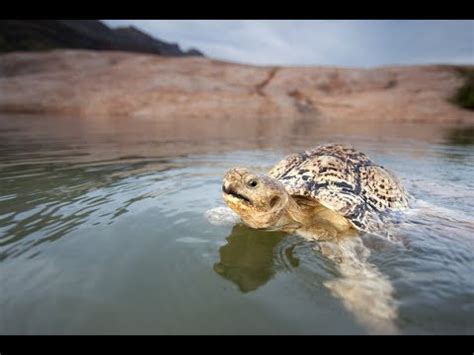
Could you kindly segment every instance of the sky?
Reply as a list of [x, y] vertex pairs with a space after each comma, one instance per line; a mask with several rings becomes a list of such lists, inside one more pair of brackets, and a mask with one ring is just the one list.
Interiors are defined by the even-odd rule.
[[208, 57], [246, 64], [267, 65], [290, 65], [294, 66], [321, 65], [353, 67], [372, 67], [394, 65], [429, 64], [474, 64], [474, 20], [281, 20], [102, 20], [110, 27], [133, 25], [149, 35], [165, 41], [178, 43], [182, 49], [196, 48], [202, 51]]

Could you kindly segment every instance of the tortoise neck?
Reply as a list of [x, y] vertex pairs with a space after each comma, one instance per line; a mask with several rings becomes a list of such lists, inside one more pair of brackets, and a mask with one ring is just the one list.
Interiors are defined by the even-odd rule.
[[288, 230], [292, 230], [296, 229], [300, 227], [304, 224], [300, 217], [302, 215], [301, 210], [297, 203], [291, 195], [287, 194], [287, 202], [281, 211], [276, 225], [279, 229]]
[[330, 229], [339, 232], [349, 229], [351, 226], [347, 219], [342, 216], [338, 213], [329, 209], [321, 204], [319, 202], [302, 197], [297, 196], [295, 197], [289, 196], [288, 203], [286, 209], [287, 218], [302, 226], [317, 226]]

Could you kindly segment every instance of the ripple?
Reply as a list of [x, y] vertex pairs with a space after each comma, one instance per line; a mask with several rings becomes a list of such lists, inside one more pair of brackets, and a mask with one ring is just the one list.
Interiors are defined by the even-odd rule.
[[[474, 209], [474, 152], [471, 145], [452, 142], [443, 129], [427, 137], [426, 126], [406, 128], [406, 136], [378, 127], [387, 134], [368, 136], [364, 127], [350, 132], [319, 125], [251, 137], [251, 131], [242, 136], [237, 127], [225, 136], [218, 130], [199, 136], [197, 132], [173, 130], [164, 123], [139, 123], [134, 127], [77, 120], [58, 123], [63, 133], [58, 136], [43, 123], [20, 120], [6, 124], [0, 134], [0, 273], [6, 284], [0, 297], [8, 323], [35, 332], [30, 324], [49, 324], [55, 331], [71, 324], [66, 318], [91, 325], [100, 307], [93, 301], [107, 299], [115, 314], [127, 314], [126, 320], [137, 314], [148, 323], [150, 332], [156, 324], [193, 321], [188, 314], [208, 315], [221, 326], [231, 327], [241, 314], [277, 321], [281, 315], [281, 329], [324, 329], [325, 324], [314, 325], [324, 315], [336, 322], [338, 328], [361, 329], [347, 323], [353, 318], [368, 331], [415, 333], [469, 332], [474, 308], [474, 238], [472, 216]], [[220, 190], [223, 173], [233, 166], [245, 166], [264, 173], [286, 154], [329, 141], [349, 142], [398, 174], [413, 197], [413, 206], [396, 233], [402, 244], [389, 243], [364, 234], [355, 245], [338, 246], [309, 241], [297, 235], [252, 230], [240, 224], [237, 216], [224, 207]], [[288, 304], [301, 314], [296, 320], [282, 310]], [[114, 325], [105, 317], [98, 320], [109, 327]], [[37, 304], [34, 312], [24, 312], [30, 304]], [[219, 317], [223, 308], [228, 309], [227, 319]], [[81, 316], [70, 317], [75, 308], [81, 310]], [[228, 284], [236, 286], [235, 293], [227, 290]], [[65, 314], [64, 319], [58, 320], [55, 314]], [[67, 297], [76, 300], [73, 307]], [[60, 309], [59, 303], [70, 305]], [[349, 318], [340, 318], [346, 311]]]

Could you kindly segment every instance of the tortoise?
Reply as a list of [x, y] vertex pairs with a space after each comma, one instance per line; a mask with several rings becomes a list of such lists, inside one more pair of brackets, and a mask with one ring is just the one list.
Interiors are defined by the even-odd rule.
[[222, 188], [224, 200], [229, 207], [240, 216], [243, 223], [252, 228], [275, 230], [295, 230], [302, 227], [319, 226], [333, 230], [337, 233], [352, 230], [373, 233], [380, 232], [396, 213], [408, 207], [408, 196], [399, 179], [387, 169], [375, 163], [365, 154], [348, 145], [340, 144], [325, 144], [303, 152], [288, 155], [271, 169], [267, 175], [254, 173], [247, 168], [233, 168], [225, 174]]

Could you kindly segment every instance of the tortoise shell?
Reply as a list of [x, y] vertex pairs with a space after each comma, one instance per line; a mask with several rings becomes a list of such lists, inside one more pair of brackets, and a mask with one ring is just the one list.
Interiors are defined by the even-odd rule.
[[397, 177], [382, 166], [376, 164], [365, 154], [356, 150], [351, 146], [339, 144], [326, 144], [301, 153], [290, 154], [277, 164], [270, 171], [268, 175], [282, 182], [290, 195], [303, 197], [315, 200], [327, 208], [339, 213], [350, 221], [356, 229], [369, 232], [380, 230], [388, 219], [395, 212], [408, 207], [408, 200], [406, 191]]

